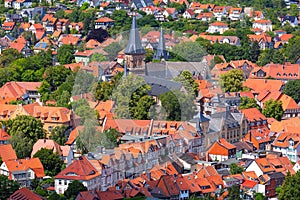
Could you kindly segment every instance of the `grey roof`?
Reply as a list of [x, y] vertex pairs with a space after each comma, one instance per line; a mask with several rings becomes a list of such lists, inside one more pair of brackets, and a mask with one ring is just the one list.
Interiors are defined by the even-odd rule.
[[147, 63], [146, 70], [146, 74], [149, 76], [167, 79], [173, 79], [179, 75], [183, 71], [188, 71], [192, 73], [193, 75], [197, 76], [201, 76], [205, 78], [207, 78], [207, 76], [209, 68], [205, 63], [206, 62], [171, 62], [168, 61], [164, 62], [157, 62]]
[[156, 51], [154, 55], [154, 59], [159, 60], [162, 58], [164, 58], [164, 60], [167, 60], [169, 57], [169, 55], [167, 51], [166, 52], [165, 42], [164, 33], [162, 27], [160, 31], [160, 36], [158, 45]]
[[151, 95], [155, 96], [159, 96], [159, 95], [170, 91], [179, 90], [182, 88], [182, 84], [177, 82], [164, 79], [153, 77], [145, 76], [144, 79], [147, 84], [151, 86], [151, 92], [150, 90]]
[[152, 6], [154, 5], [152, 0], [132, 0], [132, 2], [135, 6], [135, 7], [139, 9], [145, 7], [153, 5]]
[[128, 44], [126, 48], [125, 49], [124, 53], [127, 54], [132, 54], [130, 55], [139, 54], [144, 54], [145, 52], [144, 48], [143, 48], [141, 43], [140, 36], [138, 29], [137, 22], [136, 23], [136, 18], [134, 15], [132, 22], [132, 24], [130, 32]]

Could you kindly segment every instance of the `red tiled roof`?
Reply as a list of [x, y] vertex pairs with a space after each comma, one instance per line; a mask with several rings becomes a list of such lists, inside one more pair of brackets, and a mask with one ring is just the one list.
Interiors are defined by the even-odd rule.
[[247, 188], [254, 188], [254, 185], [255, 187], [258, 183], [258, 181], [246, 180], [242, 183], [241, 187], [242, 185], [243, 189], [244, 187]]
[[38, 195], [25, 187], [22, 188], [14, 192], [9, 198], [11, 200], [45, 200], [44, 198]]
[[247, 108], [249, 109], [244, 109], [241, 111], [246, 117], [249, 121], [263, 120], [267, 120], [265, 116], [256, 108]]
[[97, 22], [114, 22], [114, 20], [110, 18], [106, 17], [102, 17], [94, 21]]
[[39, 158], [32, 158], [28, 159], [12, 160], [5, 161], [5, 163], [7, 167], [9, 172], [11, 173], [13, 172], [22, 170], [27, 171], [28, 169], [32, 169], [35, 173], [35, 175], [37, 178], [41, 178], [45, 176], [44, 172], [44, 168]]
[[11, 138], [10, 135], [7, 135], [9, 134], [2, 129], [0, 129], [0, 141], [6, 141], [10, 139]]
[[10, 144], [2, 144], [4, 145], [0, 145], [0, 156], [2, 160], [2, 161], [13, 160], [17, 159], [16, 153], [12, 147], [12, 145]]
[[81, 156], [79, 160], [76, 160], [71, 164], [63, 170], [56, 176], [55, 175], [55, 179], [59, 179], [78, 180], [90, 180], [100, 176], [100, 174], [98, 170], [93, 166], [85, 156]]

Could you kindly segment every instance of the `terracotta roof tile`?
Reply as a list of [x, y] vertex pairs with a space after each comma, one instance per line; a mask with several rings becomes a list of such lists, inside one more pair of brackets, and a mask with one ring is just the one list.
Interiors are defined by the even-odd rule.
[[27, 159], [11, 160], [5, 161], [5, 163], [10, 173], [21, 170], [25, 170], [31, 169], [35, 172], [35, 176], [38, 178], [41, 178], [45, 176], [44, 172], [44, 168], [39, 158], [29, 158], [31, 159]]
[[11, 200], [21, 200], [19, 199], [26, 200], [44, 200], [46, 199], [33, 192], [25, 187], [22, 188], [14, 192], [9, 198]]
[[13, 149], [11, 144], [2, 144], [4, 145], [0, 145], [0, 156], [2, 160], [2, 161], [13, 160], [17, 159], [16, 153], [14, 149]]

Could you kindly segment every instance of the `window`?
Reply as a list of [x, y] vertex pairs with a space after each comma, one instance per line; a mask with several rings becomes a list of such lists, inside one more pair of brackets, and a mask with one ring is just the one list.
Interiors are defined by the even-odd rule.
[[62, 183], [62, 180], [59, 180], [59, 185], [63, 184]]
[[49, 126], [48, 128], [48, 132], [52, 132], [52, 126]]
[[65, 180], [64, 183], [64, 185], [67, 185], [67, 180]]

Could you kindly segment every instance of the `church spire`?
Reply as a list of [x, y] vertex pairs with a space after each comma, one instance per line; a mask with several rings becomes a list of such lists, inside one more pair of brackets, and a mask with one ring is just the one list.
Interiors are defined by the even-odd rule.
[[138, 30], [137, 21], [136, 23], [136, 18], [137, 17], [133, 16], [132, 24], [130, 32], [128, 44], [126, 48], [125, 49], [124, 53], [127, 54], [131, 55], [140, 54], [145, 54], [145, 51], [141, 44], [140, 35]]
[[154, 55], [154, 59], [157, 60], [163, 59], [166, 60], [169, 58], [169, 55], [167, 51], [166, 52], [165, 42], [164, 33], [162, 28], [161, 26], [160, 32], [160, 36], [158, 46], [156, 51]]

